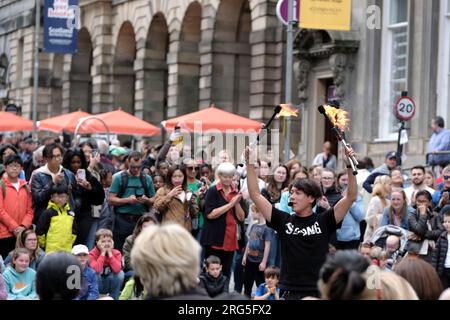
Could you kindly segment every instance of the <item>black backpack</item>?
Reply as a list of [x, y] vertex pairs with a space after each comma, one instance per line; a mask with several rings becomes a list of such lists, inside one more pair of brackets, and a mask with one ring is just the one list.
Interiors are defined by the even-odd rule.
[[[120, 173], [121, 181], [119, 192], [118, 191], [117, 197], [121, 198], [125, 192], [128, 184], [128, 174], [125, 170]], [[144, 190], [145, 195], [150, 198], [149, 190], [147, 182], [146, 175], [142, 171], [139, 176], [141, 184]]]

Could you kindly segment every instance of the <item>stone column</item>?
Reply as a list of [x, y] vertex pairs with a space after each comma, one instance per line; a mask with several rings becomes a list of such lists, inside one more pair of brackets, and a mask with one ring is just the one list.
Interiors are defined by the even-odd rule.
[[202, 19], [201, 28], [202, 38], [199, 46], [200, 58], [199, 100], [200, 109], [208, 107], [212, 102], [212, 77], [213, 55], [213, 43], [215, 19], [215, 10], [212, 5], [208, 4], [202, 8]]
[[92, 113], [98, 113], [112, 110], [113, 95], [111, 91], [113, 79], [112, 73], [113, 59], [112, 17], [110, 1], [96, 1], [94, 5], [96, 7], [90, 9], [95, 11], [93, 27], [91, 35], [93, 50], [93, 65], [91, 70], [92, 82]]
[[[283, 29], [280, 24], [275, 15], [275, 10], [276, 2], [270, 1], [254, 1], [256, 2], [252, 9], [252, 31], [250, 35], [251, 55], [250, 109], [249, 118], [265, 123], [273, 113], [274, 107], [283, 101], [284, 97], [283, 92], [283, 63], [285, 56], [283, 49]], [[277, 135], [271, 135], [272, 141], [270, 141], [276, 150], [273, 151], [275, 157], [280, 156], [283, 148], [283, 140], [277, 139]], [[279, 129], [280, 126], [279, 121], [274, 121], [270, 129]]]

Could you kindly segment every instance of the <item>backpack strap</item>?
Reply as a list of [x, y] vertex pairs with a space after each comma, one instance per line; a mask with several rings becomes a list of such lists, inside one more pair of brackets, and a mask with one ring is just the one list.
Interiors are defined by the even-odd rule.
[[[2, 196], [4, 200], [6, 196], [6, 187], [5, 183], [3, 179], [0, 179], [0, 184], [2, 192]], [[25, 184], [22, 186], [26, 191], [28, 195], [30, 191], [27, 186], [29, 185]]]
[[120, 173], [121, 184], [120, 182], [120, 185], [119, 192], [117, 195], [117, 197], [121, 198], [124, 194], [126, 190], [128, 183], [128, 174], [125, 170]]
[[148, 185], [147, 183], [146, 174], [144, 174], [141, 170], [140, 176], [140, 180], [141, 184], [144, 189], [145, 195], [150, 198]]

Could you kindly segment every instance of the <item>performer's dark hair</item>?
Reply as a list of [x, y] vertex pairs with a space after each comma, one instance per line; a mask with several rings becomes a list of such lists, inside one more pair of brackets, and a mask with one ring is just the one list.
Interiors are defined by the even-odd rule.
[[312, 207], [314, 207], [318, 199], [322, 196], [322, 192], [320, 187], [316, 181], [311, 179], [297, 179], [292, 183], [292, 187], [294, 187], [298, 190], [300, 190], [306, 194], [307, 196], [311, 196], [315, 198], [316, 200], [312, 203]]

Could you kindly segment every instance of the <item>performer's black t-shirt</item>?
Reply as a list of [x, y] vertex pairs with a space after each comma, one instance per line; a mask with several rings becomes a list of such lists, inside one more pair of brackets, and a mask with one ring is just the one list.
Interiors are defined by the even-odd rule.
[[280, 239], [281, 249], [281, 260], [280, 280], [279, 284], [280, 288], [285, 290], [304, 291], [317, 290], [317, 284], [320, 269], [324, 262], [328, 253], [328, 246], [330, 234], [337, 229], [333, 206], [329, 209], [321, 214], [313, 214], [307, 217], [300, 217], [296, 214], [290, 215], [275, 208], [272, 209], [271, 222], [267, 221], [267, 225], [277, 231]]

